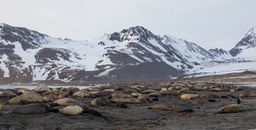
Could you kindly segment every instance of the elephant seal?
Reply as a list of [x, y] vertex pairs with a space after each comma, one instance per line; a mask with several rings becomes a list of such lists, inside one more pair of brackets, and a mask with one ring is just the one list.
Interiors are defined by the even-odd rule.
[[240, 97], [256, 97], [256, 96], [255, 92], [249, 90], [245, 90], [240, 93]]
[[97, 91], [99, 92], [91, 93], [91, 96], [96, 98], [97, 97], [103, 97], [111, 95], [113, 92], [111, 91]]
[[59, 95], [65, 93], [64, 91], [56, 89], [51, 90], [47, 91], [42, 94], [43, 96], [48, 95], [54, 94], [55, 95]]
[[199, 95], [195, 94], [182, 94], [180, 97], [181, 99], [186, 100], [195, 99], [199, 97]]
[[149, 102], [150, 100], [150, 99], [149, 95], [145, 94], [142, 94], [137, 97], [141, 102]]
[[28, 94], [32, 94], [40, 96], [40, 94], [29, 89], [25, 88], [16, 88], [17, 92], [17, 95]]
[[195, 86], [191, 88], [191, 90], [196, 91], [205, 91], [209, 88], [208, 87], [200, 86]]
[[208, 90], [214, 92], [218, 92], [222, 91], [222, 89], [218, 87], [213, 87]]
[[37, 103], [33, 104], [29, 104], [18, 106], [15, 107], [8, 111], [7, 114], [26, 114], [24, 115], [29, 114], [39, 114], [46, 113], [50, 107], [50, 105], [46, 103]]
[[109, 104], [110, 104], [110, 102], [107, 98], [103, 97], [100, 97], [96, 98], [91, 101], [91, 105], [94, 107], [98, 107], [103, 106]]
[[4, 97], [11, 98], [17, 96], [17, 94], [16, 94], [10, 90], [0, 90], [0, 97]]
[[135, 93], [131, 93], [131, 96], [136, 98], [140, 95], [142, 95], [140, 93], [136, 92]]
[[240, 104], [229, 104], [231, 105], [227, 105], [220, 108], [217, 113], [235, 113], [249, 110], [252, 108], [249, 106], [244, 105]]
[[59, 113], [66, 115], [75, 116], [81, 114], [83, 112], [83, 108], [79, 106], [75, 105], [70, 105], [72, 106], [68, 106], [59, 110]]
[[167, 88], [161, 88], [160, 92], [161, 91], [165, 91], [169, 89]]
[[23, 94], [12, 98], [5, 103], [6, 104], [11, 104], [13, 105], [18, 104], [22, 104], [27, 103], [25, 104], [30, 103], [42, 103], [47, 102], [47, 99], [46, 99], [41, 96], [36, 95], [32, 94]]
[[88, 107], [83, 103], [80, 101], [76, 99], [70, 98], [61, 98], [63, 99], [59, 99], [53, 102], [54, 103], [60, 106], [65, 106], [76, 105], [81, 107], [85, 109], [86, 108]]
[[112, 94], [111, 93], [110, 99], [111, 101], [119, 104], [124, 103], [140, 103], [140, 101], [136, 98], [135, 98], [130, 95], [120, 92], [116, 92]]
[[38, 84], [37, 84], [36, 88], [32, 90], [38, 93], [42, 93], [50, 90], [50, 88], [45, 84], [40, 83]]
[[71, 95], [80, 90], [79, 88], [75, 87], [68, 87], [66, 91], [67, 91], [67, 93]]
[[150, 106], [146, 106], [145, 108], [150, 109], [158, 109], [162, 110], [171, 111], [175, 109], [175, 106], [171, 104], [167, 103], [158, 103], [160, 104], [155, 104]]
[[168, 95], [177, 96], [178, 95], [176, 91], [174, 90], [167, 90], [165, 91], [161, 91], [160, 94], [163, 95]]
[[148, 89], [141, 92], [143, 94], [147, 94], [157, 92], [159, 92], [153, 89]]
[[186, 87], [182, 88], [176, 92], [178, 93], [176, 94], [180, 94], [184, 92], [190, 91], [190, 88]]
[[86, 97], [90, 97], [91, 95], [88, 91], [84, 90], [80, 90], [72, 94], [72, 96], [77, 97], [81, 97], [82, 98]]

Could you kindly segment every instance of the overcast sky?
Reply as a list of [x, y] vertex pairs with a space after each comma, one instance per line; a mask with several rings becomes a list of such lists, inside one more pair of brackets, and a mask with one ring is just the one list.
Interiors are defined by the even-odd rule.
[[155, 34], [162, 35], [166, 34], [192, 41], [207, 49], [212, 48], [221, 47], [225, 49], [229, 49], [235, 45], [252, 27], [256, 26], [256, 0], [0, 0], [0, 22], [9, 24], [15, 26], [20, 26], [29, 28], [52, 36], [64, 38], [70, 38], [76, 40], [85, 40], [102, 36], [106, 33], [110, 33], [134, 26], [139, 25], [143, 26], [151, 31]]

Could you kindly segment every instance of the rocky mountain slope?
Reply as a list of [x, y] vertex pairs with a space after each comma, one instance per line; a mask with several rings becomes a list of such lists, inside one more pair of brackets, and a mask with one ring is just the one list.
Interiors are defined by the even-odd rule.
[[[137, 26], [133, 27], [109, 34], [105, 34], [103, 37], [84, 41], [76, 41], [69, 39], [64, 39], [56, 38], [25, 28], [15, 27], [5, 24], [0, 24], [0, 82], [4, 83], [13, 82], [28, 82], [42, 80], [58, 80], [67, 82], [70, 81], [94, 81], [137, 80], [160, 79], [167, 79], [184, 75], [198, 72], [220, 57], [224, 62], [224, 56], [229, 55], [225, 50], [219, 49], [213, 49], [209, 51], [192, 42], [166, 35], [162, 36], [157, 35], [142, 26]], [[247, 39], [253, 36], [250, 32]], [[236, 48], [240, 49], [238, 44]], [[233, 57], [236, 54], [232, 53]]]
[[210, 49], [209, 52], [215, 57], [230, 57], [230, 53], [227, 51], [221, 48], [217, 48], [213, 49]]
[[232, 56], [237, 57], [255, 57], [255, 54], [254, 56], [256, 49], [256, 31], [255, 27], [254, 27], [250, 29], [242, 40], [237, 43], [234, 48], [233, 48], [229, 51]]

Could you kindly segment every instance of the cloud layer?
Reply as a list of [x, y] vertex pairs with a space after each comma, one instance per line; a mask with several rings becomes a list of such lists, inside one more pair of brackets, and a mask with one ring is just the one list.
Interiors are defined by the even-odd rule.
[[[111, 33], [115, 31], [119, 31], [130, 26], [140, 25], [144, 26], [156, 34], [167, 34], [186, 39], [194, 42], [207, 48], [212, 48], [212, 45], [220, 41], [224, 41], [227, 39], [240, 39], [251, 27], [256, 26], [255, 7], [256, 1], [252, 0], [197, 0], [124, 0], [48, 0], [39, 1], [31, 0], [9, 0], [7, 1], [2, 1], [0, 5], [0, 22], [4, 22], [12, 25], [28, 27], [50, 35], [64, 38], [65, 37], [80, 40], [84, 40], [101, 36], [105, 33]], [[237, 44], [235, 43], [227, 43], [228, 44]]]

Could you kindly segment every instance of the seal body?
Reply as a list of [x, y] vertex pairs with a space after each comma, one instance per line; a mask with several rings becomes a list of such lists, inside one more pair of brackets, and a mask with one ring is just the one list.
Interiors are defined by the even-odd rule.
[[139, 95], [137, 98], [142, 102], [149, 102], [150, 100], [150, 99], [149, 95], [143, 94]]
[[26, 114], [24, 115], [29, 114], [39, 114], [47, 112], [50, 107], [50, 105], [45, 103], [37, 103], [33, 104], [29, 104], [25, 105], [17, 106], [8, 111], [8, 114]]
[[91, 105], [94, 107], [98, 107], [106, 105], [110, 103], [110, 101], [104, 97], [97, 97], [99, 98], [95, 98], [95, 99], [91, 101]]
[[171, 104], [167, 103], [158, 103], [160, 104], [156, 104], [149, 106], [148, 106], [144, 108], [151, 109], [158, 109], [162, 110], [171, 111], [175, 109], [175, 106]]
[[90, 95], [90, 93], [88, 91], [80, 90], [72, 94], [72, 96], [84, 98], [85, 97], [89, 97]]
[[140, 103], [140, 101], [136, 98], [135, 98], [130, 95], [120, 92], [116, 92], [112, 94], [111, 93], [110, 100], [111, 101], [119, 104], [124, 103]]
[[75, 116], [81, 114], [83, 112], [83, 108], [79, 107], [81, 106], [74, 105], [70, 105], [72, 106], [68, 106], [59, 110], [59, 113], [66, 115]]
[[8, 104], [15, 104], [30, 103], [42, 103], [46, 101], [42, 96], [40, 96], [32, 94], [23, 94], [12, 98], [5, 103]]
[[50, 90], [50, 88], [45, 84], [39, 83], [34, 90], [36, 92], [40, 93], [45, 92]]
[[10, 90], [0, 90], [0, 97], [8, 97], [9, 98], [17, 96], [15, 93]]
[[87, 108], [85, 104], [80, 101], [76, 99], [70, 98], [61, 98], [63, 99], [59, 99], [53, 102], [54, 103], [58, 104], [60, 106], [66, 106], [75, 105], [85, 108]]
[[182, 94], [180, 97], [181, 99], [186, 100], [194, 99], [199, 97], [199, 95], [195, 94]]
[[255, 92], [249, 90], [245, 90], [240, 93], [240, 97], [256, 97], [256, 96]]
[[231, 105], [227, 105], [220, 108], [217, 113], [235, 113], [249, 110], [252, 108], [250, 107], [245, 105], [239, 104], [229, 104]]

